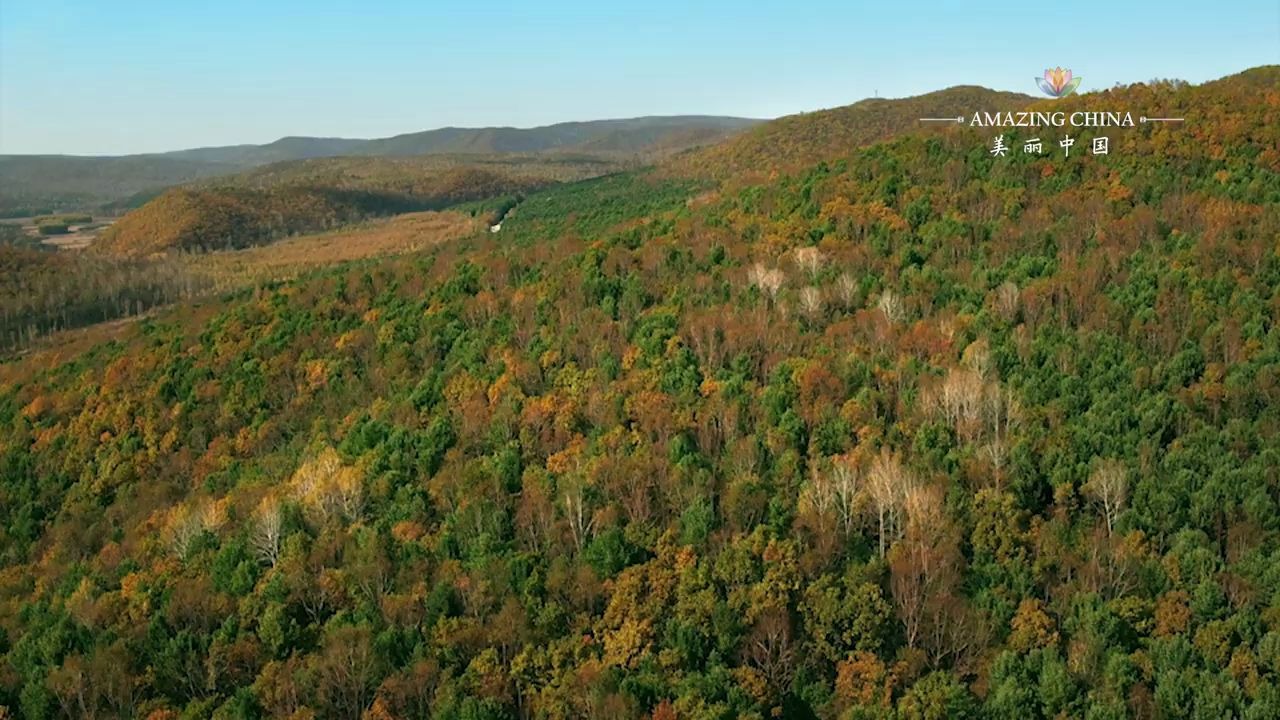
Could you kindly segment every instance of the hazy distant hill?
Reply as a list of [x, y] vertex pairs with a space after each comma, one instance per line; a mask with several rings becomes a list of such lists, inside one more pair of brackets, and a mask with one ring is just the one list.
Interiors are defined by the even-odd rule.
[[703, 132], [702, 141], [711, 141], [756, 124], [761, 121], [741, 118], [698, 116], [675, 116], [562, 123], [538, 128], [524, 129], [506, 127], [477, 129], [446, 128], [370, 141], [364, 147], [354, 150], [354, 154], [371, 155], [410, 155], [444, 153], [485, 153], [573, 151], [589, 148], [595, 152], [644, 152], [675, 137], [688, 137], [691, 131]]
[[352, 154], [371, 141], [355, 139], [306, 137], [285, 137], [271, 143], [260, 145], [246, 144], [242, 145], [198, 148], [145, 156], [151, 157], [174, 158], [209, 163], [218, 163], [242, 166], [251, 166], [283, 161]]
[[240, 166], [180, 158], [147, 156], [99, 157], [0, 155], [0, 214], [9, 215], [39, 214], [61, 208], [90, 206], [142, 192], [176, 184], [237, 171]]
[[368, 140], [335, 138], [287, 137], [268, 144], [201, 148], [161, 154], [160, 157], [244, 165], [257, 165], [279, 161], [350, 155], [375, 156], [408, 156], [432, 154], [511, 153], [529, 153], [555, 151], [577, 151], [587, 148], [594, 152], [645, 152], [656, 146], [662, 146], [678, 138], [695, 139], [699, 142], [713, 141], [761, 122], [742, 118], [709, 116], [654, 117], [562, 123], [534, 128], [495, 127], [479, 128], [449, 127]]
[[20, 214], [117, 203], [140, 193], [148, 198], [163, 188], [197, 179], [230, 174], [248, 168], [285, 161], [342, 156], [413, 156], [417, 155], [576, 152], [603, 154], [663, 154], [717, 141], [761, 121], [743, 118], [708, 116], [653, 117], [562, 123], [541, 127], [444, 128], [377, 139], [286, 137], [267, 144], [196, 148], [164, 153], [106, 157], [0, 155], [0, 214]]

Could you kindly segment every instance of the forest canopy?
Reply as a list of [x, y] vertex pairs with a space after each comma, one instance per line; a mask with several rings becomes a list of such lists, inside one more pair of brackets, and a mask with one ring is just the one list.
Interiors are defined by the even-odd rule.
[[991, 157], [981, 131], [912, 132], [824, 149], [801, 169], [783, 169], [791, 144], [812, 146], [803, 118], [782, 126], [775, 172], [716, 178], [693, 163], [532, 189], [497, 233], [477, 232], [398, 257], [360, 260], [161, 313], [79, 353], [0, 367], [0, 703], [13, 717], [286, 718], [1178, 718], [1273, 718], [1280, 705], [1280, 130], [1280, 68], [1268, 67], [1200, 86], [1141, 85], [1069, 100], [1082, 105], [1119, 102], [1186, 112], [1186, 127], [1142, 126], [1116, 135], [1110, 155]]

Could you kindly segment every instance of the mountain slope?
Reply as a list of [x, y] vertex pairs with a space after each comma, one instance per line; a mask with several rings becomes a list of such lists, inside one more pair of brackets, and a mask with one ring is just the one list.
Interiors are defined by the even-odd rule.
[[523, 154], [442, 154], [408, 157], [327, 157], [272, 163], [227, 176], [204, 180], [192, 184], [204, 187], [270, 188], [285, 185], [306, 184], [350, 188], [393, 189], [397, 187], [408, 187], [440, 172], [461, 168], [479, 168], [501, 173], [535, 176], [558, 181], [577, 180], [623, 169], [627, 165], [615, 159], [592, 155], [527, 153]]
[[865, 145], [921, 130], [919, 118], [955, 116], [959, 108], [987, 109], [1023, 107], [1035, 100], [1029, 96], [971, 86], [958, 86], [916, 97], [900, 99], [868, 99], [848, 106], [789, 116], [761, 124], [720, 145], [706, 148], [681, 157], [670, 166], [677, 172], [725, 177], [742, 174], [792, 170], [848, 154]]

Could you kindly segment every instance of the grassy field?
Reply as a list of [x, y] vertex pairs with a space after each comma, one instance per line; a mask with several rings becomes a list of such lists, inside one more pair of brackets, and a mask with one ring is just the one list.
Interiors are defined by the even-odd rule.
[[294, 237], [269, 245], [239, 250], [187, 256], [191, 272], [209, 277], [217, 290], [237, 289], [249, 283], [289, 279], [309, 269], [347, 261], [414, 251], [478, 231], [484, 226], [482, 220], [463, 213], [451, 211], [429, 212], [402, 215], [373, 221], [335, 231]]

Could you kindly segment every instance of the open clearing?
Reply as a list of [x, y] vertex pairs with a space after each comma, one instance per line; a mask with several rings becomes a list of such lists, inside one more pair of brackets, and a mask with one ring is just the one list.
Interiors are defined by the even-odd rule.
[[483, 221], [463, 213], [449, 211], [435, 212], [428, 211], [401, 215], [324, 233], [303, 235], [252, 248], [191, 256], [191, 271], [211, 277], [219, 290], [241, 286], [247, 282], [288, 279], [307, 269], [369, 257], [410, 252], [476, 232], [484, 226]]

